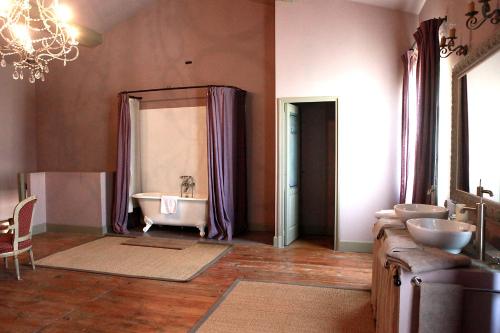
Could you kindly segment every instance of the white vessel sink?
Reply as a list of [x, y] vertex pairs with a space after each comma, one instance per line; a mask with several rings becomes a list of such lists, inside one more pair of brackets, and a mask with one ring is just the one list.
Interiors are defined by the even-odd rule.
[[446, 220], [442, 219], [426, 218], [409, 219], [406, 224], [410, 234], [415, 241], [423, 245], [440, 248], [448, 252], [458, 254], [470, 241], [472, 234], [475, 230], [475, 226], [467, 223]]
[[437, 218], [444, 219], [448, 218], [448, 212], [447, 208], [438, 206], [422, 204], [398, 204], [394, 206], [394, 210], [396, 214], [403, 223], [406, 223], [407, 220], [417, 218]]

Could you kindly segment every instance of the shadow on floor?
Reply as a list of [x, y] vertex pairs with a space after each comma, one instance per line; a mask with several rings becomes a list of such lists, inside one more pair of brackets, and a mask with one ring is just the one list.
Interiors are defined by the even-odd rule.
[[[194, 240], [201, 239], [199, 235], [199, 230], [194, 227], [184, 227], [160, 225], [153, 225], [146, 234], [142, 230], [142, 226], [134, 227], [129, 229], [130, 233], [129, 235], [135, 237], [161, 237]], [[254, 243], [270, 245], [272, 246], [273, 242], [273, 233], [269, 232], [263, 232], [251, 231], [234, 237], [231, 243], [237, 244], [250, 243]], [[227, 242], [225, 241], [220, 241], [212, 239], [203, 238], [203, 241], [216, 242]]]

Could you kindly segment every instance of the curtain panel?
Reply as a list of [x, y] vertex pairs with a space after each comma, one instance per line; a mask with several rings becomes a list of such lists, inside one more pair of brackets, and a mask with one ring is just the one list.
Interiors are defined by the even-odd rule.
[[400, 186], [400, 192], [399, 203], [405, 203], [407, 187], [408, 171], [408, 156], [409, 132], [408, 134], [409, 126], [409, 113], [408, 115], [409, 109], [409, 61], [408, 50], [402, 57], [403, 65], [402, 109], [402, 121], [401, 144], [401, 163]]
[[[402, 112], [401, 150], [401, 163], [400, 186], [400, 196], [399, 203], [404, 203], [407, 201], [408, 191], [408, 187], [412, 192], [413, 176], [414, 168], [411, 164], [414, 160], [414, 135], [413, 124], [415, 108], [414, 104], [415, 102], [415, 68], [417, 52], [413, 50], [409, 50], [401, 56], [403, 64]], [[410, 177], [411, 178], [410, 185], [409, 182]]]
[[134, 208], [138, 207], [137, 201], [132, 199], [132, 195], [138, 193], [142, 193], [141, 165], [140, 156], [140, 140], [141, 136], [140, 129], [140, 119], [141, 115], [140, 110], [140, 100], [136, 98], [129, 98], [130, 126], [130, 172], [128, 202], [128, 213], [132, 213]]
[[[242, 90], [228, 87], [212, 87], [208, 87], [207, 100], [207, 122], [208, 192], [208, 238], [224, 239], [231, 240], [234, 234], [247, 230], [247, 207], [246, 136], [245, 105], [246, 92]], [[118, 123], [117, 164], [112, 209], [112, 225], [115, 233], [128, 233], [127, 224], [129, 208], [132, 208], [130, 202], [130, 191], [140, 190], [140, 169], [136, 164], [135, 153], [138, 143], [131, 137], [138, 134], [137, 129], [132, 127], [138, 122], [132, 120], [137, 116], [133, 110], [137, 109], [134, 101], [129, 102], [129, 95], [124, 94], [120, 96]]]
[[112, 225], [114, 233], [128, 233], [127, 227], [128, 215], [129, 194], [130, 176], [130, 160], [131, 138], [131, 123], [129, 97], [126, 93], [119, 96], [118, 131], [117, 154], [117, 167], [115, 181], [112, 209]]
[[438, 123], [439, 85], [440, 58], [439, 37], [439, 28], [444, 19], [431, 19], [421, 23], [414, 35], [418, 49], [418, 55], [416, 75], [417, 81], [417, 127], [416, 148], [415, 157], [416, 161], [412, 203], [419, 203], [436, 204], [430, 191], [436, 190], [437, 182], [437, 157]]
[[207, 99], [208, 165], [209, 198], [208, 207], [209, 205], [208, 237], [211, 238], [231, 240], [234, 234], [245, 231], [247, 227], [246, 182], [246, 160], [245, 105], [246, 91], [227, 87], [209, 87]]

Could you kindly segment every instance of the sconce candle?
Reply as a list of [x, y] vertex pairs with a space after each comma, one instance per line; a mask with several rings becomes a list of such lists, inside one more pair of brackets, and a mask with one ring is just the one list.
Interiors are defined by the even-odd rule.
[[468, 12], [474, 12], [475, 10], [475, 5], [474, 1], [471, 1], [468, 5]]
[[446, 37], [444, 36], [442, 36], [440, 42], [440, 46], [441, 48], [446, 46]]
[[455, 38], [456, 36], [456, 28], [450, 28], [449, 31], [449, 37], [451, 38]]
[[493, 24], [498, 24], [500, 21], [500, 8], [491, 9], [490, 0], [481, 0], [478, 2], [482, 3], [481, 11], [482, 19], [479, 19], [478, 16], [479, 12], [475, 10], [475, 6], [473, 0], [468, 6], [468, 11], [465, 15], [469, 17], [466, 22], [467, 29], [473, 30], [478, 29], [485, 21], [489, 20]]

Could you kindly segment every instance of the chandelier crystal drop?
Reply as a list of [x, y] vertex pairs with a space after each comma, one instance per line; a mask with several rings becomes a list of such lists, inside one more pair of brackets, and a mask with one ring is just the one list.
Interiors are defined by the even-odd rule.
[[23, 79], [25, 73], [30, 83], [34, 83], [38, 80], [44, 81], [49, 69], [48, 64], [53, 60], [63, 61], [64, 66], [68, 62], [75, 60], [79, 54], [77, 37], [79, 31], [70, 23], [71, 17], [71, 12], [69, 8], [57, 0], [0, 0], [0, 67], [5, 67], [11, 62], [14, 68], [13, 79]]

